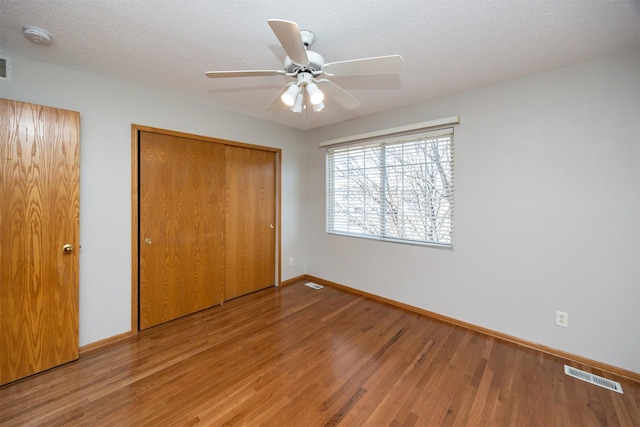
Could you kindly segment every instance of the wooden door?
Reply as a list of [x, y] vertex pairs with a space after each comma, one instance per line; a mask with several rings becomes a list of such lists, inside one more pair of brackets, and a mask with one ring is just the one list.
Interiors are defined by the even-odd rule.
[[225, 206], [227, 214], [226, 229], [225, 272], [225, 300], [231, 299], [275, 284], [275, 236], [276, 158], [274, 152], [227, 145], [225, 156], [226, 183], [225, 194]]
[[224, 298], [224, 145], [176, 136], [142, 131], [140, 135], [139, 196], [139, 269], [139, 328], [144, 329], [222, 303]]
[[[2, 99], [0, 103], [0, 371], [0, 384], [4, 384], [78, 358], [78, 309], [79, 217], [79, 113]], [[66, 252], [62, 249], [66, 245], [72, 245]]]

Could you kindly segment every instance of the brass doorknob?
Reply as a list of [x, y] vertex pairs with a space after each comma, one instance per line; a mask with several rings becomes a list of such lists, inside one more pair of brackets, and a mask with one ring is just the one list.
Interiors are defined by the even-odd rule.
[[272, 224], [270, 224], [270, 228], [273, 229], [276, 227]]
[[65, 244], [62, 249], [64, 254], [69, 254], [73, 252], [73, 246], [70, 244]]

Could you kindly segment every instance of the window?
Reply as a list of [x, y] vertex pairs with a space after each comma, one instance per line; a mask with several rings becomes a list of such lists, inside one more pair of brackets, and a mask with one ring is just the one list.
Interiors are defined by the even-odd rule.
[[329, 147], [327, 151], [327, 229], [329, 233], [372, 238], [391, 241], [452, 247], [453, 227], [453, 128], [435, 131], [338, 147]]

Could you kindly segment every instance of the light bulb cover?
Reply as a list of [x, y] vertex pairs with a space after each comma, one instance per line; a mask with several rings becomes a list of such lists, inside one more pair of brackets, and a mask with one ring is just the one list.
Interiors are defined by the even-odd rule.
[[284, 104], [290, 107], [291, 107], [295, 104], [298, 94], [299, 96], [300, 91], [300, 87], [296, 84], [291, 84], [285, 92], [281, 95], [281, 99]]
[[322, 102], [320, 102], [320, 103], [316, 105], [312, 105], [313, 111], [316, 112], [322, 111], [325, 107], [325, 104]]
[[307, 93], [309, 97], [311, 104], [315, 106], [323, 102], [324, 98], [324, 94], [318, 87], [315, 83], [309, 83], [307, 86]]
[[304, 97], [303, 93], [301, 91], [297, 96], [294, 104], [291, 109], [294, 113], [300, 113], [303, 111]]

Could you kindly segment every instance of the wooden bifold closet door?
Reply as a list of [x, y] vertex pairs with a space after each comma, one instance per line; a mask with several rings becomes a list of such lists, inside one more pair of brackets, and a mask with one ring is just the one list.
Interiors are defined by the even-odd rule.
[[4, 99], [0, 99], [0, 381], [0, 385], [42, 371], [78, 358], [79, 216], [79, 157], [80, 123], [79, 113]]

